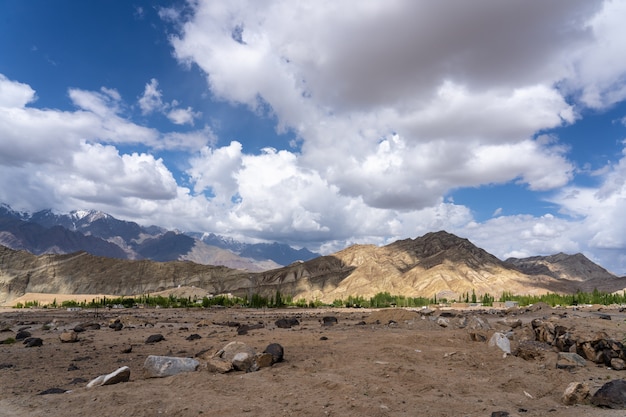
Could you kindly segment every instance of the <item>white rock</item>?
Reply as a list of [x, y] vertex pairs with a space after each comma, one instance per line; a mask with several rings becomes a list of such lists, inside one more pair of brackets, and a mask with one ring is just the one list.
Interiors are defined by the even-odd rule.
[[489, 346], [496, 346], [502, 350], [506, 354], [511, 354], [511, 348], [509, 339], [503, 334], [499, 332], [494, 333], [489, 342]]
[[162, 377], [174, 375], [185, 372], [189, 372], [196, 371], [200, 364], [196, 359], [189, 358], [162, 356], [149, 355], [144, 362], [144, 369], [149, 377]]
[[101, 375], [91, 381], [87, 384], [87, 388], [90, 388], [99, 386], [116, 384], [122, 382], [127, 382], [130, 377], [130, 369], [128, 366], [124, 366], [109, 374], [105, 375]]

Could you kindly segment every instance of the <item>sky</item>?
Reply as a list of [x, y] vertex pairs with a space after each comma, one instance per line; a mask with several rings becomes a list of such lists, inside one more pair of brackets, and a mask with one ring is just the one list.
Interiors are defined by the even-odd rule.
[[626, 275], [626, 25], [626, 0], [519, 0], [429, 1], [425, 0], [209, 1], [3, 0], [0, 4], [0, 202], [22, 211], [96, 209], [121, 219], [183, 231], [212, 232], [248, 242], [280, 242], [328, 254], [357, 243], [382, 245], [442, 229], [467, 239], [500, 258], [580, 252], [617, 275]]

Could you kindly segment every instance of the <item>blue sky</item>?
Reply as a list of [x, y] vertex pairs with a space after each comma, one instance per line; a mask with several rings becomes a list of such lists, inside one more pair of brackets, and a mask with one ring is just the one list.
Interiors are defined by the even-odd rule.
[[354, 243], [382, 244], [443, 229], [469, 239], [500, 258], [580, 252], [619, 275], [626, 274], [626, 69], [626, 1], [559, 0], [543, 2], [477, 0], [473, 2], [387, 1], [304, 2], [278, 1], [31, 1], [7, 0], [0, 3], [0, 201], [22, 211], [99, 209], [123, 219], [183, 230], [214, 232], [247, 241], [278, 241], [328, 254]]

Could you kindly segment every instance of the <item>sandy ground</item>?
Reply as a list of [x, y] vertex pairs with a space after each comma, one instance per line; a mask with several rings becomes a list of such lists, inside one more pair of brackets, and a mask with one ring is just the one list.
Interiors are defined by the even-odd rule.
[[[0, 312], [0, 341], [14, 336], [19, 329], [26, 329], [43, 340], [43, 346], [28, 348], [21, 343], [0, 344], [0, 416], [56, 416], [79, 415], [116, 416], [336, 416], [490, 416], [492, 412], [506, 411], [512, 416], [622, 416], [626, 411], [606, 410], [589, 405], [564, 406], [560, 399], [569, 382], [579, 381], [589, 383], [592, 393], [608, 380], [626, 377], [626, 371], [616, 371], [588, 362], [586, 367], [573, 371], [556, 369], [556, 353], [550, 352], [545, 359], [527, 361], [514, 356], [504, 357], [502, 351], [483, 342], [471, 341], [468, 329], [456, 326], [459, 316], [450, 318], [450, 326], [443, 328], [433, 319], [408, 310], [319, 309], [293, 310], [211, 309], [144, 309], [71, 311], [46, 309], [5, 309]], [[280, 343], [285, 349], [285, 361], [256, 372], [215, 374], [202, 367], [197, 371], [163, 378], [146, 378], [142, 365], [149, 354], [191, 357], [205, 350], [215, 351], [232, 341], [241, 341], [261, 351], [270, 343]], [[619, 341], [624, 337], [624, 314], [615, 310], [602, 312], [611, 314], [612, 320], [600, 320], [595, 312], [544, 309], [536, 312], [521, 310], [498, 314], [491, 312], [458, 313], [479, 316], [492, 326], [486, 333], [510, 330], [510, 326], [499, 323], [504, 319], [522, 319], [524, 325], [514, 331], [512, 346], [533, 317], [546, 317], [577, 331], [603, 331]], [[87, 381], [123, 366], [131, 367], [130, 382], [86, 389]], [[100, 323], [101, 329], [81, 332], [77, 343], [61, 343], [59, 336], [65, 330], [87, 323]], [[265, 327], [238, 336], [236, 328], [224, 325], [228, 321], [244, 324], [263, 323]], [[276, 328], [274, 321], [286, 317], [296, 317], [301, 324], [290, 329]], [[158, 333], [165, 337], [164, 342], [145, 344], [146, 337]], [[323, 316], [335, 316], [339, 322], [333, 326], [321, 326]], [[117, 317], [126, 325], [120, 332], [107, 326]], [[60, 387], [68, 393], [40, 395], [43, 390]], [[201, 339], [187, 340], [190, 334], [199, 334]]]

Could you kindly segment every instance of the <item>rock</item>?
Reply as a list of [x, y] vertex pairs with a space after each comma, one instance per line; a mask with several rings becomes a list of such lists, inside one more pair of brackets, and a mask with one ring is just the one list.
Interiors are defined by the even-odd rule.
[[571, 382], [565, 390], [561, 398], [561, 399], [564, 404], [569, 406], [582, 403], [588, 399], [590, 395], [590, 391], [589, 387], [586, 383], [576, 382]]
[[611, 320], [611, 316], [608, 314], [603, 313], [599, 313], [598, 316], [600, 319], [607, 320]]
[[148, 344], [152, 344], [160, 342], [165, 340], [164, 336], [161, 334], [153, 334], [155, 335], [151, 335], [146, 339], [145, 343]]
[[491, 413], [491, 417], [509, 417], [510, 415], [510, 413], [506, 411], [496, 411]]
[[210, 358], [206, 361], [208, 372], [226, 373], [233, 370], [233, 366], [231, 362], [217, 357], [212, 357], [214, 358]]
[[338, 320], [336, 317], [332, 316], [326, 316], [322, 318], [322, 325], [325, 326], [332, 326], [336, 324], [338, 324]]
[[610, 360], [610, 367], [617, 371], [626, 369], [626, 362], [623, 360], [619, 358], [614, 358]]
[[243, 351], [235, 354], [231, 361], [234, 369], [247, 372], [259, 370], [255, 365], [255, 354], [251, 354], [248, 352]]
[[467, 319], [465, 326], [465, 327], [471, 330], [489, 330], [492, 328], [491, 327], [488, 322], [483, 319], [480, 317], [473, 315]]
[[186, 340], [191, 341], [201, 339], [201, 336], [198, 334], [194, 334], [196, 333], [192, 334], [187, 337], [186, 336]]
[[421, 316], [429, 316], [433, 314], [436, 311], [432, 309], [425, 307], [427, 308], [423, 308], [417, 311]]
[[23, 344], [25, 344], [27, 348], [34, 347], [38, 347], [43, 345], [43, 340], [40, 338], [33, 337], [29, 337], [25, 339], [24, 338]]
[[446, 328], [449, 326], [450, 322], [450, 320], [446, 317], [438, 317], [436, 321], [437, 324], [442, 327]]
[[270, 353], [264, 353], [266, 352], [262, 353], [257, 353], [254, 359], [256, 366], [257, 369], [260, 369], [272, 366], [274, 362], [273, 357]]
[[487, 336], [485, 333], [481, 332], [474, 331], [469, 333], [470, 339], [471, 340], [475, 342], [486, 342], [487, 340]]
[[513, 355], [521, 358], [525, 360], [541, 360], [545, 359], [547, 353], [553, 350], [551, 346], [543, 342], [531, 341], [525, 340], [527, 341], [520, 341], [517, 347], [513, 353]]
[[128, 366], [124, 366], [109, 374], [105, 375], [101, 375], [91, 381], [87, 384], [87, 388], [91, 388], [99, 386], [110, 385], [128, 381], [130, 377], [130, 369]]
[[66, 390], [61, 388], [55, 387], [54, 388], [50, 388], [40, 392], [36, 395], [60, 394], [65, 393], [68, 391]]
[[300, 325], [299, 321], [295, 318], [283, 318], [275, 321], [275, 325], [280, 328], [290, 328], [293, 326]]
[[509, 339], [503, 334], [499, 332], [495, 332], [492, 336], [489, 342], [489, 346], [496, 346], [502, 350], [505, 354], [511, 354], [511, 350], [510, 343]]
[[23, 340], [31, 337], [32, 336], [31, 333], [25, 330], [20, 330], [22, 331], [18, 331], [15, 336], [15, 340]]
[[99, 323], [83, 323], [75, 326], [73, 330], [78, 333], [83, 332], [87, 330], [100, 330], [101, 327]]
[[248, 355], [253, 358], [256, 353], [254, 349], [244, 343], [235, 341], [229, 343], [216, 353], [215, 357], [219, 357], [230, 362], [232, 362], [236, 354], [244, 352], [248, 354]]
[[149, 355], [144, 362], [144, 370], [149, 377], [163, 377], [175, 375], [180, 373], [196, 371], [200, 363], [196, 360], [192, 358], [188, 358], [164, 356]]
[[565, 332], [557, 337], [555, 341], [554, 340], [554, 345], [558, 350], [562, 352], [566, 352], [571, 351], [572, 347], [576, 345], [576, 341], [573, 337], [571, 333]]
[[121, 350], [121, 353], [126, 354], [131, 353], [133, 348], [132, 345], [130, 345], [126, 347]]
[[78, 335], [79, 334], [74, 331], [63, 331], [59, 336], [60, 341], [63, 343], [73, 343], [78, 342]]
[[564, 352], [559, 352], [557, 357], [556, 368], [561, 369], [573, 369], [579, 367], [586, 367], [586, 360], [582, 357], [576, 353]]
[[272, 363], [275, 363], [282, 362], [284, 358], [284, 349], [280, 344], [276, 343], [272, 343], [266, 347], [263, 353], [269, 353], [272, 357]]
[[603, 385], [591, 398], [591, 403], [596, 406], [614, 409], [622, 409], [626, 408], [626, 380], [613, 380]]
[[[237, 330], [237, 334], [239, 335], [243, 335], [247, 334], [250, 330], [260, 329], [265, 327], [263, 323], [258, 323], [256, 324], [248, 325], [246, 324], [239, 326]], [[297, 320], [298, 319], [292, 319], [295, 320], [296, 324], [299, 324]]]
[[122, 322], [117, 319], [117, 320], [110, 324], [109, 323], [109, 328], [111, 328], [115, 330], [116, 331], [121, 331], [124, 326]]
[[522, 322], [521, 319], [517, 319], [505, 318], [503, 319], [498, 321], [498, 323], [502, 325], [511, 327], [511, 329], [514, 329], [522, 326]]

